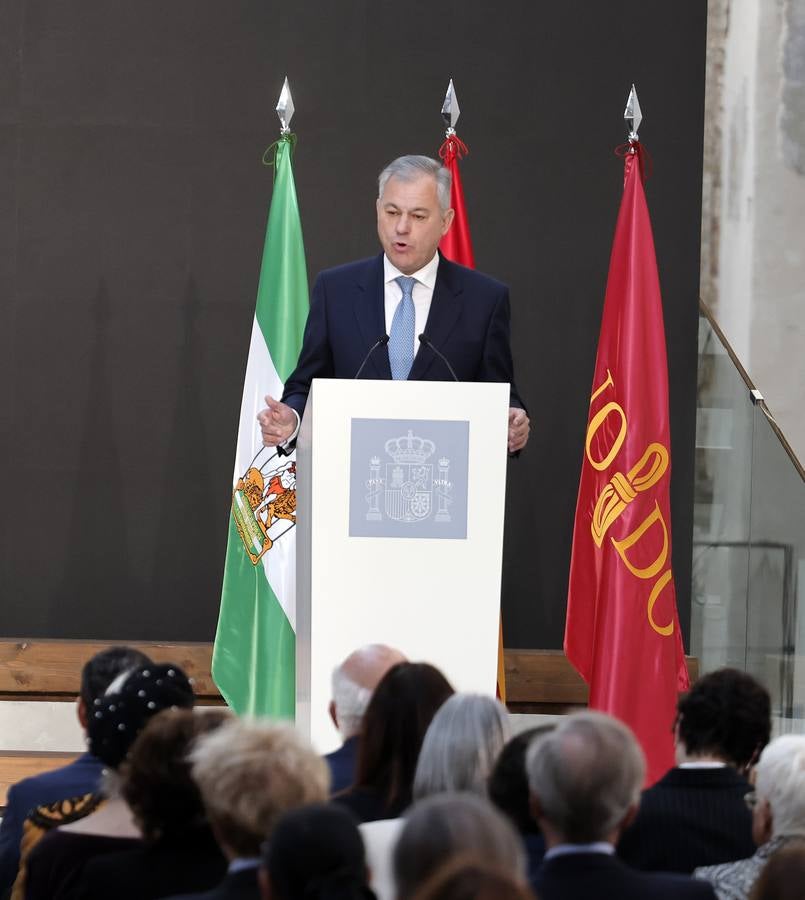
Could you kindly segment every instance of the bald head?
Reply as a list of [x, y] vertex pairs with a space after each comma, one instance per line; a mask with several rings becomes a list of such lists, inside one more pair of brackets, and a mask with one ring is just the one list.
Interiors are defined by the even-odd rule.
[[370, 644], [362, 647], [350, 654], [333, 672], [331, 714], [336, 725], [345, 739], [357, 733], [361, 726], [361, 721], [375, 687], [383, 677], [391, 668], [399, 663], [407, 661], [405, 656], [398, 650], [383, 644]]

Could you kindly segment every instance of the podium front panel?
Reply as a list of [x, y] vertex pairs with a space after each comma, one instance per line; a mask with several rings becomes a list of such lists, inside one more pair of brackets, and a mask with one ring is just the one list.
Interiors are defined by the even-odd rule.
[[496, 682], [508, 425], [508, 384], [318, 380], [314, 381], [298, 441], [297, 652], [297, 722], [321, 753], [335, 748], [341, 741], [328, 716], [332, 670], [353, 650], [367, 643], [386, 643], [399, 649], [412, 661], [428, 661], [439, 667], [457, 690], [494, 694]]

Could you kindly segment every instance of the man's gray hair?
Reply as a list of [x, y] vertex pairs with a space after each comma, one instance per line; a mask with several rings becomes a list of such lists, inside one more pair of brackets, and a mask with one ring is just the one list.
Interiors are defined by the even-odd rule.
[[645, 758], [633, 734], [625, 725], [610, 716], [594, 712], [580, 712], [569, 716], [560, 722], [554, 731], [532, 745], [527, 752], [526, 767], [530, 789], [544, 817], [566, 843], [588, 843], [605, 840], [622, 822], [631, 806], [638, 803], [645, 774]]
[[332, 672], [332, 697], [336, 712], [339, 731], [344, 739], [351, 737], [360, 731], [362, 721], [373, 692], [369, 688], [357, 684], [344, 670], [343, 666], [339, 666]]
[[425, 175], [432, 177], [436, 182], [438, 202], [443, 214], [450, 208], [452, 176], [449, 170], [436, 160], [426, 156], [418, 155], [406, 155], [398, 158], [387, 165], [380, 174], [378, 180], [378, 198], [382, 197], [385, 186], [389, 179], [393, 177], [405, 182], [409, 182]]
[[415, 894], [417, 888], [443, 864], [457, 854], [467, 852], [484, 859], [488, 863], [506, 871], [521, 884], [525, 883], [525, 854], [522, 841], [506, 818], [489, 803], [476, 795], [458, 793], [440, 795], [426, 799], [414, 805], [406, 815], [403, 828], [393, 852], [393, 867], [398, 900], [405, 900]]
[[770, 742], [761, 754], [757, 764], [755, 788], [759, 799], [767, 801], [771, 809], [773, 836], [805, 835], [805, 735], [783, 735]]
[[488, 778], [496, 759], [511, 734], [508, 713], [500, 702], [488, 696], [458, 693], [450, 697], [437, 711], [426, 732], [416, 768], [413, 790], [414, 800], [442, 792], [467, 791], [486, 796]]

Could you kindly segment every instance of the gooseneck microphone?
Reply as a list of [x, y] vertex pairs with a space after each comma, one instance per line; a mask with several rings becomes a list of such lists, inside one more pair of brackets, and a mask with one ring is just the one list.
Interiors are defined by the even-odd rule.
[[363, 361], [353, 379], [358, 379], [369, 360], [377, 348], [381, 346], [385, 346], [389, 341], [390, 339], [388, 334], [384, 334], [377, 339], [377, 340], [371, 347], [367, 353]]
[[425, 333], [421, 333], [418, 337], [421, 344], [429, 349], [443, 361], [455, 381], [458, 382], [459, 380], [453, 368], [445, 355], [438, 350]]

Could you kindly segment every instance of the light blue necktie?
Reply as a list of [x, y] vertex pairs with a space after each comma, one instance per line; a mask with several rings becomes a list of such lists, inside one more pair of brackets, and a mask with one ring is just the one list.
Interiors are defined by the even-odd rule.
[[389, 357], [392, 376], [393, 380], [406, 380], [413, 363], [414, 353], [415, 311], [412, 294], [413, 289], [416, 279], [408, 276], [400, 276], [395, 279], [402, 291], [402, 297], [394, 313], [390, 330], [389, 347]]

